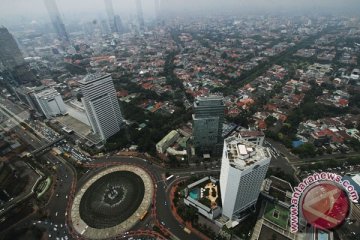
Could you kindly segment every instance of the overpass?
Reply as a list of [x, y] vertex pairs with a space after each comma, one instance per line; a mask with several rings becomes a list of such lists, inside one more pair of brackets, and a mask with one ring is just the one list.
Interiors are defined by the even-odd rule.
[[36, 156], [40, 154], [41, 155], [40, 153], [42, 153], [49, 150], [49, 148], [53, 146], [55, 144], [65, 139], [65, 136], [62, 136], [57, 139], [39, 148], [34, 150], [34, 151], [31, 152], [32, 156]]

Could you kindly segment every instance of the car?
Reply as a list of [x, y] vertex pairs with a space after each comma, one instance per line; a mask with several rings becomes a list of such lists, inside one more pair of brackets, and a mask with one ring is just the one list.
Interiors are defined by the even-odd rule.
[[165, 204], [166, 207], [167, 203], [166, 200], [164, 204]]
[[161, 224], [164, 225], [166, 224], [162, 221]]

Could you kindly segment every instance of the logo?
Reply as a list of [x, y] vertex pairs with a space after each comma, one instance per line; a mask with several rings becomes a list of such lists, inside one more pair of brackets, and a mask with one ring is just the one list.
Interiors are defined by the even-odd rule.
[[300, 216], [308, 223], [320, 229], [331, 229], [341, 225], [348, 216], [351, 208], [351, 201], [357, 203], [358, 201], [358, 194], [353, 186], [346, 180], [343, 181], [341, 176], [334, 173], [325, 172], [315, 173], [306, 178], [296, 187], [294, 189], [291, 200], [290, 215], [290, 230], [294, 233], [298, 231]]
[[310, 187], [304, 195], [302, 199], [302, 214], [306, 221], [314, 226], [318, 228], [325, 229], [331, 229], [338, 226], [343, 223], [346, 217], [348, 216], [350, 207], [349, 199], [345, 191], [331, 182], [322, 182]]

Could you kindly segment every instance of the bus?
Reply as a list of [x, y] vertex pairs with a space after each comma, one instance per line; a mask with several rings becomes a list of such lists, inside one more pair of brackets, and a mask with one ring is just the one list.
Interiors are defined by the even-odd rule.
[[140, 219], [141, 222], [145, 217], [147, 215], [148, 211], [146, 211], [140, 216], [139, 220]]
[[167, 181], [173, 178], [174, 176], [175, 175], [170, 175], [170, 176], [166, 178], [166, 182]]

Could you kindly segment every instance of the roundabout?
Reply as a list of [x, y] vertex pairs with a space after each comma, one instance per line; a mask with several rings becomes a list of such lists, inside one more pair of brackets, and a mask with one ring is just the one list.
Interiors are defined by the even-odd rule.
[[147, 212], [150, 206], [154, 192], [154, 188], [151, 176], [142, 168], [132, 165], [121, 165], [104, 169], [95, 175], [82, 186], [76, 194], [70, 212], [73, 227], [77, 233], [86, 238], [93, 239], [103, 239], [117, 236], [131, 229], [139, 220], [142, 215]]

